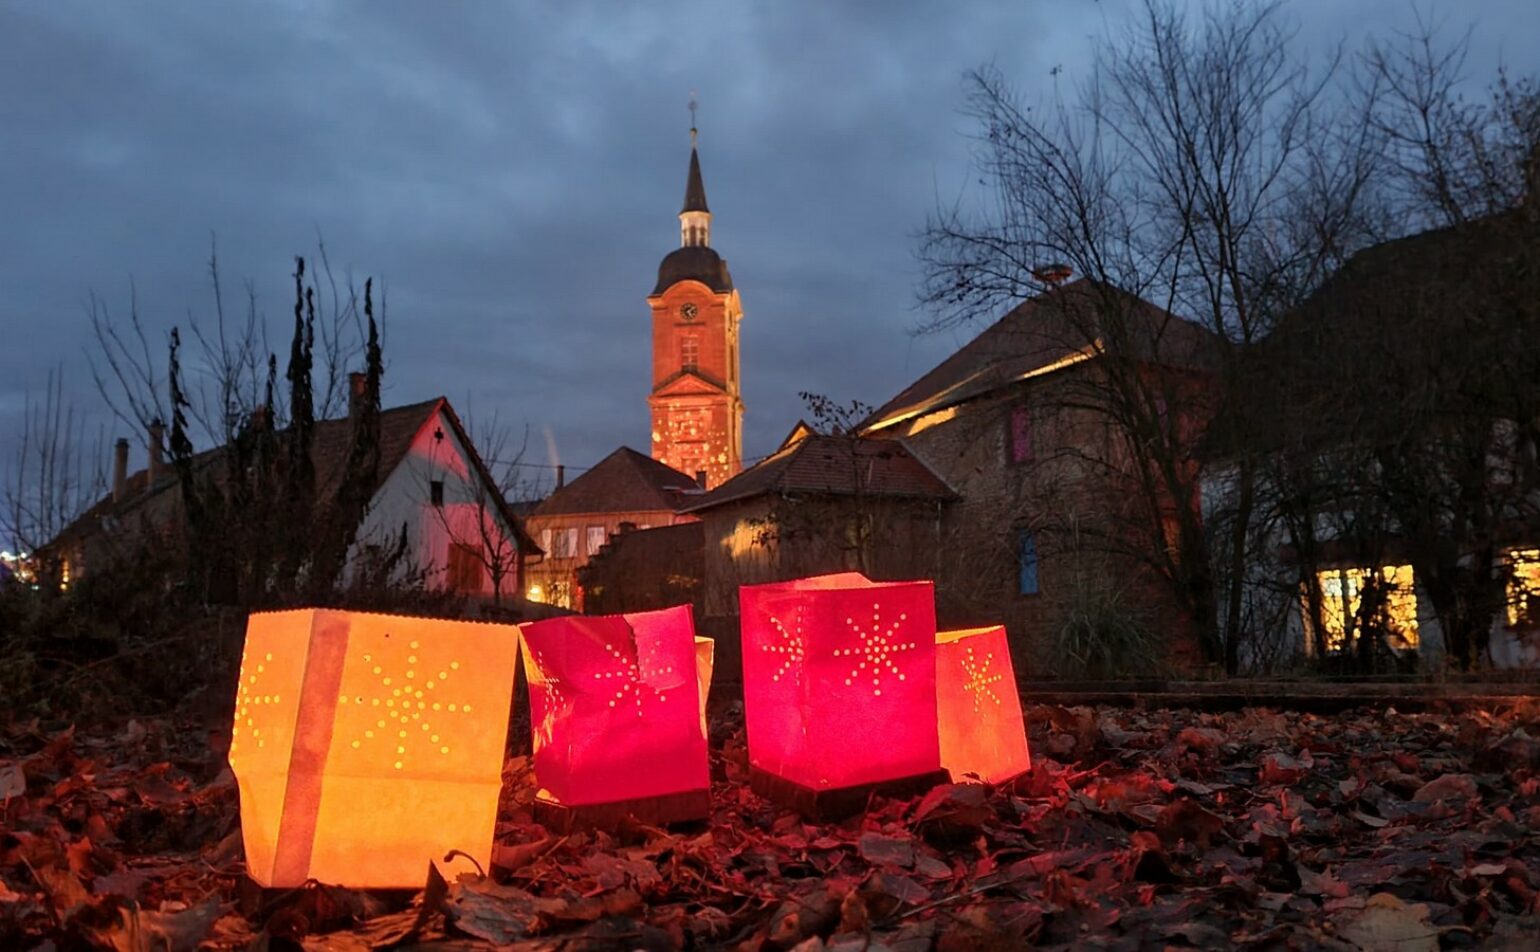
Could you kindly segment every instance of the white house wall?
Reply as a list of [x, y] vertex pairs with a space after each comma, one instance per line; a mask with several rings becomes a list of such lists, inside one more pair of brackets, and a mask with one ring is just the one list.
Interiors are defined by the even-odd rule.
[[[355, 538], [353, 556], [363, 544], [393, 545], [405, 524], [411, 564], [402, 574], [414, 569], [423, 573], [429, 587], [443, 587], [451, 542], [457, 540], [467, 544], [480, 544], [481, 536], [476, 528], [477, 514], [485, 514], [489, 534], [511, 553], [514, 549], [513, 535], [495, 506], [496, 487], [487, 487], [485, 497], [478, 498], [479, 478], [468, 451], [441, 410], [418, 431], [407, 454], [382, 483]], [[444, 484], [442, 509], [431, 505], [431, 483], [439, 479]], [[480, 568], [482, 596], [493, 594], [492, 579], [484, 564]], [[515, 582], [511, 565], [502, 587], [505, 595], [514, 594]]]

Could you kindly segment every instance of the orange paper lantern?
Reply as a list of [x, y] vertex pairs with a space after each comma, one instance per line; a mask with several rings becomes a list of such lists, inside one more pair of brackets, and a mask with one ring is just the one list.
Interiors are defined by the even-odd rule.
[[655, 821], [688, 818], [677, 814], [680, 803], [687, 814], [704, 813], [709, 782], [704, 707], [711, 671], [711, 639], [696, 638], [689, 606], [613, 616], [567, 616], [523, 625], [523, 656], [530, 687], [535, 772], [541, 801], [570, 808], [670, 798], [675, 815], [660, 806], [647, 814]]
[[[518, 653], [516, 626], [323, 610], [253, 613], [248, 621], [229, 758], [239, 788], [242, 829], [249, 875], [263, 887], [292, 887], [311, 879], [357, 887], [421, 887], [430, 859], [444, 867], [446, 851], [459, 849], [486, 866], [489, 862], [506, 748], [508, 716]], [[445, 875], [474, 869], [472, 862], [460, 857], [448, 864]]]
[[740, 588], [746, 726], [751, 767], [814, 792], [890, 781], [933, 773], [940, 768], [936, 698], [936, 630], [931, 582], [874, 582], [855, 572]]
[[992, 627], [942, 632], [937, 634], [937, 705], [941, 762], [955, 783], [971, 780], [1000, 784], [1030, 769], [1030, 761], [1019, 696], [1004, 627]]

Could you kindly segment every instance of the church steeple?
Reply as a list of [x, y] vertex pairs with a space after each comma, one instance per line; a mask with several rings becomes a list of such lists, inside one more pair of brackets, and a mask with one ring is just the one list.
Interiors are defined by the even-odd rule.
[[744, 407], [741, 395], [739, 346], [742, 306], [725, 261], [709, 243], [710, 219], [697, 149], [696, 102], [691, 95], [691, 152], [683, 207], [680, 213], [682, 247], [671, 250], [660, 263], [657, 282], [647, 300], [652, 313], [653, 382], [648, 402], [652, 423], [651, 444], [652, 457], [691, 477], [703, 477], [710, 486], [718, 485], [742, 471], [742, 424]]
[[681, 245], [685, 247], [698, 246], [709, 246], [710, 221], [711, 217], [707, 204], [701, 172], [697, 146], [697, 130], [694, 123], [695, 103], [691, 101], [692, 125], [690, 130], [691, 138], [691, 153], [684, 204], [680, 214], [681, 230]]

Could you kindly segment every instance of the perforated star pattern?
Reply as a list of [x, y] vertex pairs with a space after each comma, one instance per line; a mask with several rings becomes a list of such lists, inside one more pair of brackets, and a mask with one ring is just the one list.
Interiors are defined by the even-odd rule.
[[281, 699], [278, 694], [262, 694], [260, 684], [267, 664], [273, 660], [272, 653], [265, 653], [263, 659], [253, 663], [248, 650], [243, 650], [238, 690], [237, 706], [229, 754], [235, 755], [240, 746], [243, 733], [259, 748], [264, 748], [266, 743], [259, 722], [260, 711], [255, 709], [279, 703]]
[[534, 655], [535, 666], [542, 675], [547, 704], [549, 708], [561, 708], [565, 702], [565, 698], [561, 688], [563, 679], [552, 673], [552, 669], [546, 662], [542, 652], [535, 650]]
[[882, 623], [880, 604], [874, 603], [870, 630], [852, 616], [844, 619], [851, 632], [860, 639], [860, 646], [852, 648], [837, 649], [832, 653], [836, 657], [860, 658], [844, 682], [853, 686], [858, 679], [871, 678], [874, 696], [882, 696], [882, 678], [889, 674], [901, 681], [907, 678], [897, 664], [896, 655], [918, 648], [918, 642], [895, 641], [895, 636], [907, 618], [906, 613], [899, 613], [896, 619], [884, 627]]
[[431, 724], [443, 713], [460, 716], [472, 713], [471, 705], [439, 700], [439, 691], [460, 667], [460, 661], [452, 660], [439, 670], [418, 671], [420, 642], [412, 641], [409, 646], [412, 652], [406, 659], [407, 667], [404, 671], [388, 673], [372, 654], [364, 654], [361, 658], [377, 681], [377, 692], [368, 696], [359, 694], [339, 696], [339, 704], [372, 708], [377, 718], [372, 726], [350, 742], [352, 749], [359, 749], [366, 743], [384, 739], [395, 730], [395, 770], [403, 770], [411, 757], [424, 747], [428, 753], [435, 751], [441, 756], [449, 754], [451, 749]]
[[989, 673], [993, 659], [993, 653], [985, 653], [981, 663], [975, 656], [973, 646], [968, 646], [961, 663], [967, 675], [967, 680], [963, 685], [964, 690], [971, 693], [975, 713], [980, 712], [982, 702], [986, 697], [996, 705], [1002, 704], [1002, 700], [991, 687], [1005, 678], [1003, 673]]
[[[629, 695], [634, 698], [637, 716], [643, 716], [642, 685], [651, 678], [672, 673], [672, 666], [649, 668], [641, 661], [639, 648], [636, 661], [628, 659], [622, 651], [612, 643], [604, 646], [619, 666], [616, 670], [594, 673], [593, 678], [602, 681], [618, 681], [619, 685], [608, 705], [614, 708]], [[666, 696], [661, 690], [654, 690], [658, 701], [666, 701]]]
[[796, 608], [791, 630], [786, 627], [780, 619], [770, 616], [770, 623], [776, 630], [781, 640], [778, 644], [761, 644], [760, 651], [779, 657], [779, 667], [772, 676], [772, 681], [779, 681], [789, 673], [800, 680], [803, 662], [805, 658], [807, 642], [803, 627], [803, 608], [799, 604]]

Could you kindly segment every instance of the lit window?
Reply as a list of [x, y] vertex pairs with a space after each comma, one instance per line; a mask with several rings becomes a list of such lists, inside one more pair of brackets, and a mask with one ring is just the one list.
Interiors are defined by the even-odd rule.
[[686, 335], [681, 338], [681, 363], [685, 369], [695, 369], [699, 359], [699, 337], [692, 335]]
[[[1350, 567], [1329, 569], [1318, 573], [1317, 582], [1321, 596], [1322, 630], [1317, 632], [1316, 645], [1318, 650], [1327, 653], [1341, 652], [1347, 647], [1349, 634], [1364, 631], [1382, 633], [1389, 647], [1405, 650], [1416, 649], [1419, 642], [1414, 575], [1411, 565], [1382, 566], [1377, 570]], [[1365, 594], [1377, 589], [1376, 604], [1365, 605]]]
[[1015, 537], [1015, 552], [1018, 563], [1018, 588], [1020, 595], [1039, 594], [1039, 556], [1034, 533], [1026, 529], [1017, 529]]
[[586, 554], [593, 557], [607, 541], [607, 534], [604, 526], [588, 526], [586, 540]]
[[1510, 571], [1507, 587], [1507, 624], [1510, 629], [1527, 629], [1540, 628], [1540, 549], [1512, 550], [1507, 555]]

